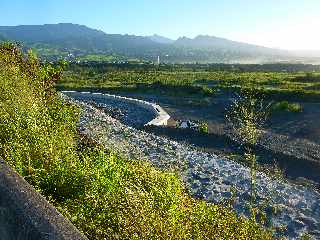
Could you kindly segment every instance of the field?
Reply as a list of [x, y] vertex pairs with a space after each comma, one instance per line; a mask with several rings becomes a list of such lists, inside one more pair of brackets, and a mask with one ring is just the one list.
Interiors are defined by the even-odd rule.
[[[63, 79], [58, 83], [58, 87], [65, 88], [81, 88], [102, 89], [110, 91], [119, 91], [144, 92], [155, 93], [159, 92], [167, 95], [178, 94], [182, 96], [198, 95], [197, 97], [213, 96], [219, 90], [236, 90], [240, 88], [250, 88], [262, 93], [267, 97], [275, 99], [290, 99], [288, 100], [302, 99], [312, 101], [319, 99], [320, 87], [320, 72], [305, 72], [301, 71], [295, 72], [285, 72], [287, 66], [283, 66], [284, 70], [276, 72], [269, 71], [250, 71], [250, 68], [244, 72], [239, 70], [224, 70], [222, 66], [220, 71], [214, 69], [206, 68], [201, 65], [191, 65], [163, 66], [124, 64], [89, 64], [85, 65], [71, 65], [64, 75]], [[282, 69], [281, 66], [276, 69]]]

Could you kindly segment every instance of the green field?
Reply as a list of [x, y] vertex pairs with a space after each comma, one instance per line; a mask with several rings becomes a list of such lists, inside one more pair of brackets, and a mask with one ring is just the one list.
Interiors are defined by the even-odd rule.
[[105, 66], [97, 64], [81, 65], [71, 65], [64, 74], [62, 79], [58, 83], [58, 88], [75, 89], [81, 88], [89, 89], [113, 91], [132, 91], [156, 93], [171, 94], [207, 96], [211, 96], [220, 90], [229, 90], [234, 91], [241, 88], [248, 88], [260, 92], [266, 96], [274, 99], [289, 100], [295, 99], [312, 101], [320, 99], [320, 72], [305, 72], [301, 71], [295, 72], [271, 72], [255, 71], [251, 72], [227, 71], [222, 70], [218, 71], [212, 71], [195, 66], [188, 68], [181, 66], [177, 66], [172, 69], [167, 69], [148, 65], [141, 67], [120, 66]]

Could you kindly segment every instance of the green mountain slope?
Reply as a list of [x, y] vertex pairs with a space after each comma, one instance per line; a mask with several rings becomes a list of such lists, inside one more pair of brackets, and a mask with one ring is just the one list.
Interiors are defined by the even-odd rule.
[[0, 40], [8, 39], [21, 42], [27, 47], [34, 48], [40, 56], [48, 58], [70, 57], [76, 59], [86, 59], [86, 56], [90, 55], [92, 59], [110, 59], [117, 60], [138, 59], [148, 61], [157, 61], [158, 55], [163, 62], [222, 62], [226, 63], [235, 62], [268, 62], [277, 61], [281, 59], [289, 59], [289, 53], [287, 52], [233, 41], [221, 38], [206, 36], [199, 36], [193, 39], [183, 37], [175, 41], [156, 35], [149, 37], [131, 35], [109, 34], [81, 25], [66, 23], [58, 24], [33, 25], [11, 26], [0, 26]]

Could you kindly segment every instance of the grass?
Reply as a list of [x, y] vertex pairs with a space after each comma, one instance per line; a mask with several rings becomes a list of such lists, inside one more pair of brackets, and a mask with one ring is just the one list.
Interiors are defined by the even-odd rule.
[[173, 173], [160, 171], [146, 163], [127, 161], [116, 155], [97, 149], [89, 149], [90, 153], [85, 157], [85, 165], [90, 167], [87, 171], [86, 176], [90, 177], [91, 181], [85, 196], [75, 201], [64, 202], [61, 211], [71, 218], [75, 224], [95, 239], [104, 239], [112, 236], [121, 239], [221, 239], [260, 239], [269, 238], [268, 233], [261, 234], [261, 229], [258, 230], [255, 224], [243, 218], [238, 218], [233, 211], [218, 205], [212, 205], [205, 202], [192, 199], [186, 193], [179, 177]]
[[73, 106], [59, 99], [54, 89], [54, 83], [59, 79], [62, 68], [49, 65], [41, 65], [31, 51], [27, 57], [14, 45], [7, 43], [0, 46], [0, 155], [80, 229], [90, 239], [272, 239], [272, 232], [264, 229], [255, 222], [242, 217], [238, 217], [231, 208], [209, 203], [191, 198], [187, 193], [180, 178], [176, 173], [161, 171], [146, 162], [136, 161], [130, 161], [112, 152], [94, 144], [89, 140], [78, 135], [76, 127], [79, 118], [80, 110]]

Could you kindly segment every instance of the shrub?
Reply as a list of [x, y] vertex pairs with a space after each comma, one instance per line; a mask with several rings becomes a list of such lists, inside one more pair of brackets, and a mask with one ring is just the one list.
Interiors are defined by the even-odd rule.
[[301, 104], [297, 103], [290, 103], [287, 101], [283, 101], [273, 104], [273, 105], [271, 109], [274, 112], [286, 111], [287, 112], [302, 112], [302, 108]]
[[199, 125], [198, 129], [200, 133], [203, 133], [208, 134], [209, 132], [208, 127], [208, 123], [206, 122], [201, 122]]
[[230, 131], [232, 139], [243, 147], [245, 151], [243, 157], [244, 161], [250, 164], [251, 176], [251, 201], [250, 205], [251, 209], [251, 213], [253, 221], [256, 221], [258, 212], [260, 207], [256, 209], [256, 182], [257, 160], [254, 150], [261, 132], [260, 130], [266, 121], [268, 116], [268, 110], [269, 106], [264, 103], [263, 97], [254, 92], [253, 89], [242, 89], [240, 95], [234, 100], [232, 104], [228, 110], [226, 115], [226, 119], [231, 131]]
[[72, 106], [68, 106], [63, 102], [57, 98], [53, 92], [52, 85], [57, 77], [58, 70], [50, 66], [40, 66], [38, 61], [30, 51], [28, 57], [24, 56], [15, 45], [6, 44], [0, 48], [0, 87], [1, 91], [0, 102], [0, 153], [10, 164], [16, 168], [19, 173], [38, 188], [50, 195], [61, 198], [68, 197], [74, 195], [75, 188], [81, 186], [81, 178], [76, 176], [77, 169], [76, 167], [78, 159], [74, 152], [75, 144], [74, 138], [78, 116], [78, 111]]
[[210, 88], [206, 86], [202, 86], [202, 91], [204, 96], [210, 96], [214, 95], [215, 91], [214, 92], [213, 88]]

